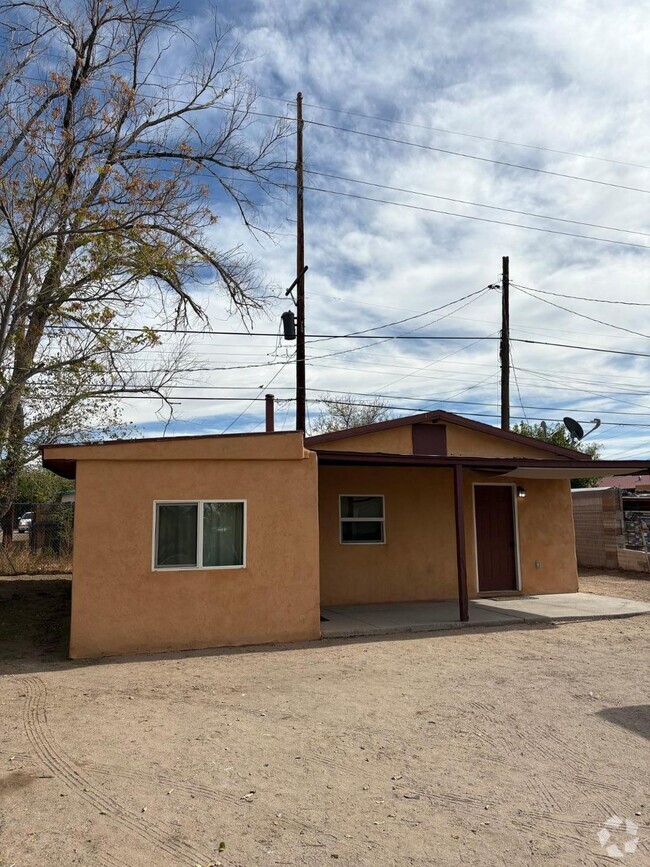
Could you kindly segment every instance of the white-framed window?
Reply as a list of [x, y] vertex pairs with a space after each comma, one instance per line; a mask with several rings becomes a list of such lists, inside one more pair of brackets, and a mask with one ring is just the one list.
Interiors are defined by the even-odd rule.
[[340, 543], [345, 544], [385, 544], [385, 526], [384, 495], [339, 495]]
[[181, 501], [154, 501], [153, 570], [218, 569], [244, 568], [246, 563], [246, 500], [185, 500]]

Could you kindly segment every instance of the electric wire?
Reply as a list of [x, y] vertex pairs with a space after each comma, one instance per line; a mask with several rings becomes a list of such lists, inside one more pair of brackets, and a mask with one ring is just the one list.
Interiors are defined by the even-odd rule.
[[542, 298], [535, 294], [534, 290], [530, 291], [519, 286], [515, 287], [521, 292], [530, 297], [556, 308], [572, 314], [581, 318], [636, 336], [646, 338], [650, 338], [650, 334], [643, 333], [596, 318], [564, 306], [548, 299]]
[[476, 221], [563, 236], [647, 250], [649, 246], [641, 244], [619, 240], [579, 234], [560, 230], [521, 224], [509, 221], [499, 220], [473, 215], [460, 214], [441, 209], [437, 209], [406, 203], [397, 202], [390, 200], [365, 196], [308, 185], [304, 185], [303, 189], [337, 196], [364, 201], [390, 205], [416, 211], [438, 214]]
[[404, 139], [400, 139], [347, 127], [343, 127], [314, 120], [305, 120], [305, 123], [313, 126], [366, 137], [387, 142], [444, 154], [456, 156], [481, 162], [563, 178], [645, 194], [650, 194], [650, 190], [618, 184], [614, 182], [557, 172], [552, 170], [539, 168], [481, 156], [414, 142]]
[[[490, 142], [509, 146], [527, 148], [545, 152], [614, 164], [633, 168], [650, 169], [650, 166], [608, 158], [561, 150], [543, 146], [510, 141], [420, 124], [372, 115], [341, 109], [337, 109], [312, 103], [304, 102], [303, 107], [308, 108], [313, 108], [334, 113], [418, 129]], [[281, 99], [277, 97], [259, 96], [264, 99]], [[280, 100], [286, 103], [288, 100]]]
[[365, 180], [315, 170], [305, 169], [305, 174], [313, 175], [385, 190], [419, 196], [481, 208], [499, 211], [541, 219], [549, 220], [604, 230], [650, 237], [650, 233], [642, 231], [625, 229], [582, 221], [497, 206], [444, 196], [423, 191], [393, 186]]
[[[617, 159], [585, 154], [580, 152], [567, 151], [550, 147], [489, 137], [470, 133], [374, 115], [307, 102], [303, 102], [303, 107], [370, 120], [417, 129], [489, 142], [508, 146], [525, 148], [545, 152], [602, 162], [634, 168], [650, 169], [647, 165]], [[248, 91], [239, 91], [241, 96], [258, 98], [264, 100], [279, 102], [288, 106], [295, 106], [295, 97], [282, 97]], [[163, 79], [171, 82], [179, 87], [196, 85], [196, 81], [184, 81], [171, 76], [155, 72], [156, 78]], [[154, 82], [150, 79], [139, 86], [170, 88], [165, 84]], [[165, 94], [165, 99], [171, 103], [184, 102], [187, 100], [174, 99]], [[28, 76], [22, 77], [42, 84], [42, 79]], [[296, 119], [282, 117], [282, 119]]]
[[526, 290], [540, 294], [563, 298], [588, 302], [610, 304], [623, 306], [646, 307], [650, 307], [650, 302], [643, 302], [627, 301], [616, 299], [607, 299], [579, 296], [539, 289], [514, 283], [511, 281], [510, 285], [520, 289]]

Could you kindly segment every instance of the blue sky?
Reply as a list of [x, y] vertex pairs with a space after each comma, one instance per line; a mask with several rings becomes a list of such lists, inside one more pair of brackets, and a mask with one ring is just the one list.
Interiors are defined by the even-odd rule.
[[[650, 190], [650, 128], [646, 102], [650, 79], [648, 11], [640, 3], [563, 0], [550, 4], [519, 2], [316, 2], [309, 0], [244, 1], [221, 4], [218, 13], [249, 54], [248, 74], [259, 92], [258, 111], [293, 116], [296, 90], [304, 93], [306, 184], [334, 192], [306, 191], [307, 332], [336, 334], [369, 329], [445, 305], [499, 280], [502, 255], [511, 256], [513, 338], [650, 353], [650, 307], [586, 302], [559, 295], [650, 304], [648, 252], [639, 247], [593, 241], [352, 198], [341, 193], [641, 245], [648, 244], [648, 194], [619, 187]], [[501, 296], [493, 289], [440, 311], [378, 332], [442, 335], [438, 341], [327, 340], [309, 345], [308, 386], [312, 400], [325, 390], [387, 395], [391, 405], [416, 409], [441, 407], [497, 424], [498, 370], [496, 341], [475, 339], [498, 334]], [[650, 455], [650, 359], [513, 342], [512, 418], [603, 418], [598, 437], [608, 457]], [[260, 430], [264, 404], [251, 402], [265, 385], [279, 397], [292, 397], [294, 365], [280, 366], [292, 349], [274, 338], [199, 336], [190, 343], [199, 364], [210, 370], [185, 377], [169, 433]], [[214, 238], [223, 249], [239, 243], [252, 251], [273, 284], [286, 287], [295, 277], [294, 202], [290, 190], [263, 206], [264, 222], [278, 231], [273, 241], [260, 244], [248, 235], [225, 204]], [[155, 401], [126, 401], [126, 415], [148, 433], [161, 432]], [[240, 320], [228, 316], [222, 297], [212, 290], [205, 295], [213, 329], [243, 331]], [[275, 301], [253, 330], [276, 333], [286, 301]], [[188, 24], [201, 33], [203, 6], [187, 4]], [[424, 196], [324, 177], [315, 172], [428, 194]], [[497, 161], [603, 182], [593, 183], [500, 165]], [[412, 142], [411, 146], [317, 125], [325, 124]], [[279, 424], [292, 424], [292, 407], [278, 407]], [[563, 218], [561, 222], [476, 205]], [[516, 285], [558, 294], [532, 297]], [[602, 322], [582, 318], [547, 303], [554, 302]], [[171, 51], [164, 60], [170, 71], [180, 59]], [[182, 394], [210, 397], [201, 401], [180, 398]], [[318, 415], [318, 403], [309, 403], [311, 418]], [[286, 155], [290, 158], [294, 139], [286, 140]]]

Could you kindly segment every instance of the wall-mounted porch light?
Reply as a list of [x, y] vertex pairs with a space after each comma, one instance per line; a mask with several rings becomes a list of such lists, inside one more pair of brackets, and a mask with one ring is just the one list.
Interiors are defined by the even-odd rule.
[[526, 492], [525, 488], [521, 486], [517, 486], [517, 497], [522, 499], [526, 497]]

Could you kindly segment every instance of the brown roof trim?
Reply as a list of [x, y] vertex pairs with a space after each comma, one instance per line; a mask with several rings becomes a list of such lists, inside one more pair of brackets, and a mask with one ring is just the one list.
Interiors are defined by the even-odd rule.
[[49, 443], [39, 447], [41, 454], [45, 449], [54, 448], [77, 448], [110, 445], [134, 444], [154, 442], [170, 442], [194, 440], [203, 440], [244, 437], [260, 437], [269, 436], [273, 437], [295, 435], [301, 432], [295, 431], [275, 431], [271, 432], [263, 431], [261, 432], [249, 432], [226, 434], [189, 435], [161, 437], [145, 437], [117, 439], [79, 443]]
[[582, 461], [573, 459], [558, 460], [556, 459], [472, 457], [468, 456], [442, 456], [412, 455], [324, 450], [315, 450], [318, 456], [319, 465], [367, 465], [429, 467], [452, 467], [458, 465], [471, 469], [493, 469], [503, 471], [512, 471], [518, 468], [576, 469], [581, 472], [609, 470], [615, 471], [619, 469], [648, 471], [648, 461], [625, 461], [591, 460], [587, 468]]
[[65, 460], [61, 459], [47, 460], [43, 458], [42, 463], [43, 468], [47, 469], [64, 478], [71, 479], [76, 479], [76, 460]]
[[490, 425], [440, 410], [436, 410], [420, 414], [393, 419], [387, 421], [305, 438], [305, 447], [312, 448], [326, 442], [330, 442], [422, 422], [442, 422], [463, 427], [513, 442], [530, 446], [577, 460], [588, 461], [594, 460], [589, 456], [577, 451], [518, 434], [511, 431], [505, 431]]

